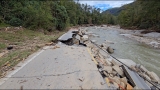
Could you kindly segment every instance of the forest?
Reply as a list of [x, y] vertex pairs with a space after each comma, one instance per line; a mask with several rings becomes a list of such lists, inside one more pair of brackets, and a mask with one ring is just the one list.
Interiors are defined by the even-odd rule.
[[[1, 0], [0, 3], [0, 26], [10, 25], [13, 26], [23, 26], [23, 27], [35, 30], [42, 29], [49, 30], [47, 31], [52, 31], [56, 29], [59, 30], [63, 30], [67, 27], [75, 26], [77, 25], [92, 24], [96, 25], [107, 24], [115, 25], [117, 24], [121, 26], [121, 28], [128, 28], [149, 29], [160, 30], [160, 1], [158, 0], [147, 1], [139, 0], [135, 0], [133, 3], [125, 5], [117, 9], [119, 9], [119, 10], [115, 12], [110, 9], [110, 12], [105, 11], [101, 13], [101, 12], [100, 8], [96, 8], [96, 7], [85, 4], [81, 4], [77, 1], [71, 0], [55, 0], [57, 1], [49, 0]], [[115, 14], [109, 13], [113, 12], [117, 14]], [[112, 10], [117, 10], [115, 8]]]
[[[48, 0], [44, 1], [40, 0], [1, 0], [0, 3], [0, 24], [3, 25], [7, 24], [13, 26], [22, 26], [26, 28], [33, 29], [39, 29], [41, 28], [52, 31], [53, 30], [57, 29], [58, 30], [63, 30], [67, 27], [69, 26], [73, 26], [87, 24], [94, 24], [98, 25], [102, 24], [106, 24], [108, 23], [106, 19], [113, 19], [111, 15], [103, 15], [100, 13], [100, 9], [86, 4], [79, 4], [79, 3], [72, 0], [62, 0], [56, 1]], [[114, 23], [112, 22], [108, 22], [112, 24]]]
[[137, 28], [138, 29], [147, 29], [151, 30], [160, 31], [160, 1], [158, 0], [152, 0], [148, 1], [140, 0], [136, 0], [136, 1], [130, 4], [122, 6], [121, 8], [123, 8], [123, 9], [118, 16], [118, 21], [119, 25], [123, 28], [128, 28], [133, 29]]

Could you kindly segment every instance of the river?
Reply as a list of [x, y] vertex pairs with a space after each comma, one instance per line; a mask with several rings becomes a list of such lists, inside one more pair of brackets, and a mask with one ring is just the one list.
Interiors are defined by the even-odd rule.
[[103, 28], [97, 27], [99, 28], [91, 27], [87, 27], [86, 30], [90, 32], [92, 32], [100, 36], [101, 37], [90, 37], [90, 39], [95, 40], [100, 44], [105, 42], [105, 40], [108, 40], [114, 42], [114, 44], [110, 44], [111, 47], [115, 49], [115, 51], [112, 55], [117, 58], [125, 59], [129, 59], [132, 60], [137, 63], [144, 65], [149, 71], [153, 71], [154, 72], [160, 77], [160, 51], [159, 49], [155, 49], [148, 46], [144, 44], [138, 42], [134, 40], [128, 38], [121, 35], [120, 36], [120, 32], [114, 28], [109, 27], [107, 28]]

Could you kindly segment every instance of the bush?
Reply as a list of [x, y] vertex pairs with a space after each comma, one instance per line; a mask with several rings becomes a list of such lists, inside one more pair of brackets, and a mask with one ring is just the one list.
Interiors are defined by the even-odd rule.
[[12, 18], [9, 22], [10, 25], [15, 26], [21, 26], [22, 24], [22, 20], [21, 20], [18, 18]]
[[141, 22], [140, 26], [138, 27], [141, 29], [148, 29], [150, 26], [151, 25], [147, 22]]

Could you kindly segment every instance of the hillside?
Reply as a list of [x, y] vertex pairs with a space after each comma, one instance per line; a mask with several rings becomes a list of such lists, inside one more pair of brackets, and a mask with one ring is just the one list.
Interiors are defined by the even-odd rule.
[[120, 7], [117, 7], [109, 9], [101, 13], [104, 14], [109, 13], [115, 16], [116, 16], [120, 15], [118, 14], [122, 12], [121, 11], [126, 9], [128, 6], [132, 6], [134, 3], [135, 2], [127, 4], [126, 4]]
[[160, 20], [159, 22], [160, 18], [160, 2], [159, 0], [145, 1], [140, 0], [136, 0], [135, 2], [129, 5], [126, 5], [124, 9], [125, 10], [122, 10], [118, 16], [118, 21], [121, 27], [123, 28], [144, 29], [148, 29], [156, 31], [160, 31]]
[[101, 13], [105, 14], [108, 13], [109, 13], [116, 16], [122, 11], [122, 8], [120, 7], [115, 7], [117, 8], [112, 8], [107, 10]]

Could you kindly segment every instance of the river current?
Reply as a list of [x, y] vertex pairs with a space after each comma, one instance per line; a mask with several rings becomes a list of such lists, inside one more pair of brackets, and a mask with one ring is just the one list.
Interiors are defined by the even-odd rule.
[[105, 42], [105, 40], [111, 41], [115, 43], [114, 44], [110, 44], [110, 47], [114, 48], [115, 50], [113, 54], [112, 55], [117, 58], [124, 59], [128, 59], [132, 60], [137, 63], [141, 64], [146, 67], [149, 71], [153, 71], [154, 72], [160, 77], [160, 51], [159, 49], [155, 49], [148, 46], [144, 44], [140, 43], [136, 41], [123, 36], [120, 33], [116, 28], [110, 28], [92, 27], [88, 27], [85, 29], [89, 32], [92, 32], [97, 35], [99, 35], [99, 37], [90, 37], [90, 39], [95, 40], [97, 41], [95, 42], [100, 44]]

